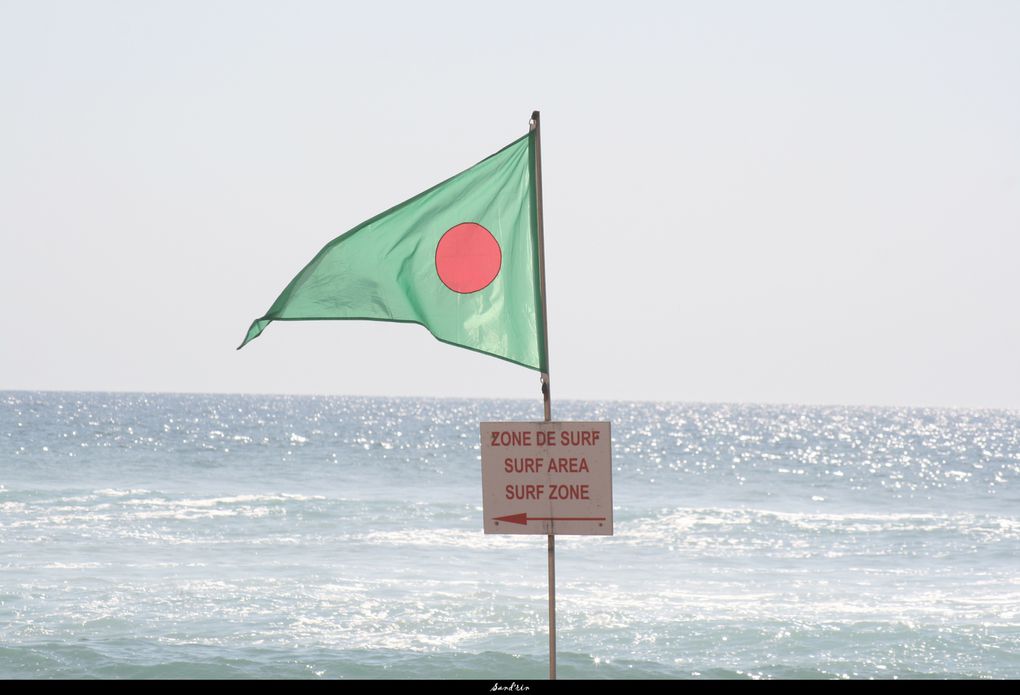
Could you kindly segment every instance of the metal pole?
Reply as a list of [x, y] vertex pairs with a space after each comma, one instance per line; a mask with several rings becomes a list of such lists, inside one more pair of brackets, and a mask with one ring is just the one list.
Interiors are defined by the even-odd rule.
[[548, 575], [549, 597], [549, 623], [550, 627], [549, 638], [549, 676], [550, 680], [556, 680], [556, 631], [555, 608], [555, 535], [551, 533], [547, 535], [548, 545]]
[[541, 378], [544, 407], [544, 421], [551, 421], [551, 402], [548, 357], [548, 317], [546, 297], [544, 238], [544, 225], [542, 183], [541, 154], [540, 117], [539, 111], [534, 111], [531, 117], [530, 128], [534, 131], [535, 153], [535, 169], [534, 173], [536, 190], [538, 252], [539, 279], [541, 302], [543, 336], [546, 364], [546, 371], [541, 372]]
[[[543, 209], [541, 162], [540, 116], [537, 110], [532, 113], [530, 127], [534, 134], [535, 156], [535, 179], [538, 247], [539, 257], [539, 279], [543, 328], [543, 347], [545, 351], [546, 371], [541, 373], [541, 377], [545, 422], [551, 421], [551, 402], [548, 357], [548, 327], [546, 295]], [[556, 626], [555, 603], [555, 545], [554, 522], [550, 521], [549, 532], [547, 536], [548, 561], [549, 619], [549, 680], [556, 680]]]

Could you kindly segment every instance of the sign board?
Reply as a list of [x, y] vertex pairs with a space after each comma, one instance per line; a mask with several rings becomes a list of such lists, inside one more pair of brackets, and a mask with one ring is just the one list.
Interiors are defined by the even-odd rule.
[[484, 533], [511, 534], [613, 535], [612, 497], [611, 432], [610, 422], [482, 422], [481, 427], [481, 448]]

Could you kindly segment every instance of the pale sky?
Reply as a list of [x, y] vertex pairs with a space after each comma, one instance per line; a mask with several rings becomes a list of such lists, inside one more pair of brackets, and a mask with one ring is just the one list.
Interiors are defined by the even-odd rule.
[[550, 346], [554, 407], [557, 398], [993, 407], [1020, 409], [1020, 2], [818, 2], [490, 3], [197, 2], [0, 2], [0, 389], [238, 392], [539, 398], [536, 372], [437, 342], [418, 326], [361, 322], [277, 322], [241, 352], [235, 351], [248, 326], [325, 243], [347, 229], [478, 161], [526, 132], [532, 109], [542, 110]]

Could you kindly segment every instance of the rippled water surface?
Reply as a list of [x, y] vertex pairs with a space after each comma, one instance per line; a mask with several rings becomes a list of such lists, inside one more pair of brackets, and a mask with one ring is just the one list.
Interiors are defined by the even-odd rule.
[[[0, 677], [406, 677], [541, 678], [547, 673], [545, 538], [482, 535], [478, 422], [482, 420], [541, 419], [539, 402], [306, 397], [0, 392]], [[566, 677], [1020, 677], [1020, 413], [996, 411], [569, 402], [555, 405], [558, 419], [606, 419], [613, 422], [615, 537], [558, 537], [559, 675]]]

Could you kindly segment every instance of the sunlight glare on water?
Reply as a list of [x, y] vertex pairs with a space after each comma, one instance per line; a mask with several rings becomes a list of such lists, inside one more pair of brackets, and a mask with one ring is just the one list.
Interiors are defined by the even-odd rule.
[[[540, 404], [532, 402], [370, 398], [0, 392], [0, 675], [8, 677], [542, 678], [546, 673], [545, 539], [482, 534], [478, 421], [541, 419]], [[562, 677], [1020, 677], [1020, 512], [1020, 416], [1009, 411], [570, 402], [557, 405], [557, 418], [613, 422], [616, 536], [557, 538], [559, 670]]]

